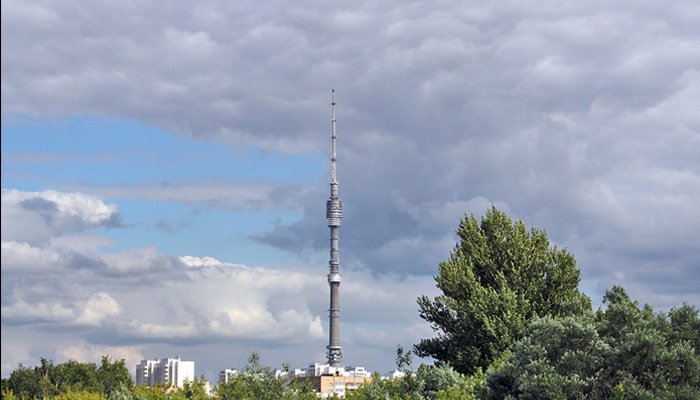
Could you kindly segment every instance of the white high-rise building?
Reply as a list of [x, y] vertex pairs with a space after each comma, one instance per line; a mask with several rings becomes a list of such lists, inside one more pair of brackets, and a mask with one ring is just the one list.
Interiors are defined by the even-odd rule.
[[142, 360], [136, 367], [136, 377], [135, 381], [137, 385], [145, 385], [149, 387], [157, 385], [183, 387], [185, 380], [193, 382], [195, 377], [194, 368], [194, 361], [183, 361], [179, 357], [175, 358], [168, 358], [148, 360]]
[[142, 360], [136, 367], [135, 381], [136, 385], [145, 385], [149, 387], [154, 386], [154, 370], [155, 366], [159, 363], [159, 360], [156, 359], [152, 360]]

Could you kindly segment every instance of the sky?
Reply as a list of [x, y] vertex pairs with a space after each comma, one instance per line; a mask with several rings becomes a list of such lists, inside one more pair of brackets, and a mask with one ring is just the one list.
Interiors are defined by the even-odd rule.
[[432, 278], [457, 242], [455, 230], [465, 214], [481, 218], [493, 204], [524, 224], [546, 230], [552, 244], [572, 252], [582, 275], [580, 287], [598, 308], [605, 290], [620, 284], [637, 300], [662, 312], [685, 303], [700, 306], [700, 4], [696, 1], [426, 1], [302, 1], [93, 2], [1, 0], [2, 144], [2, 377], [21, 365], [36, 366], [40, 360], [98, 362], [103, 355], [125, 360], [132, 374], [139, 360], [179, 356], [196, 362], [196, 373], [214, 381], [222, 368], [241, 368], [253, 350], [271, 367], [323, 362], [328, 338], [328, 230], [324, 214], [330, 176], [330, 91], [337, 90], [338, 176], [345, 214], [340, 232], [343, 363], [384, 373], [393, 368], [397, 344], [407, 348], [434, 333], [418, 314], [416, 297], [438, 295]]

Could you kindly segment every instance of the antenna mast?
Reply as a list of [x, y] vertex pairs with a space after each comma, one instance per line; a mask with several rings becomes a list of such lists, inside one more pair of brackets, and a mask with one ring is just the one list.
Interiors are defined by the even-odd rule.
[[331, 110], [332, 108], [331, 125], [332, 130], [331, 134], [332, 144], [331, 169], [331, 183], [337, 183], [336, 168], [336, 160], [337, 162], [336, 153], [336, 126], [335, 107], [336, 103], [335, 98], [335, 91], [336, 90], [332, 89]]

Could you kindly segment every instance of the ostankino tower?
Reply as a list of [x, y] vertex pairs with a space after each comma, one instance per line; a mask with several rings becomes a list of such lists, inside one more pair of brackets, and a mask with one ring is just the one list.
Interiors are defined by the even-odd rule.
[[331, 141], [332, 145], [331, 168], [330, 197], [326, 204], [326, 216], [330, 232], [330, 249], [329, 272], [327, 278], [330, 289], [330, 301], [329, 318], [330, 322], [329, 339], [329, 343], [327, 347], [327, 361], [331, 366], [338, 367], [341, 365], [342, 357], [342, 346], [340, 342], [340, 316], [339, 289], [341, 280], [339, 254], [339, 230], [342, 218], [342, 202], [338, 196], [338, 185], [336, 173], [336, 136], [335, 99], [335, 90], [332, 88], [331, 105], [332, 116], [331, 119]]

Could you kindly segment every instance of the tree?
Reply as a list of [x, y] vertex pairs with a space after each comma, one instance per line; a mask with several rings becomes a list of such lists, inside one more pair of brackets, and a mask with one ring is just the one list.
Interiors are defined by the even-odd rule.
[[693, 345], [700, 337], [700, 330], [687, 329], [700, 323], [696, 309], [689, 306], [672, 310], [668, 318], [663, 314], [656, 315], [650, 306], [641, 307], [629, 297], [623, 288], [615, 286], [603, 296], [608, 309], [557, 319], [548, 317], [537, 320], [528, 326], [525, 336], [514, 347], [512, 353], [505, 363], [487, 377], [486, 399], [522, 398], [567, 399], [700, 399], [700, 357]]
[[671, 332], [669, 333], [670, 339], [674, 343], [678, 343], [684, 341], [688, 343], [694, 348], [695, 354], [700, 354], [700, 319], [698, 316], [698, 310], [694, 307], [688, 304], [684, 304], [682, 307], [672, 309], [669, 313], [669, 317]]
[[[688, 305], [672, 310], [667, 316], [662, 313], [655, 316], [652, 306], [646, 305], [640, 308], [638, 303], [630, 298], [622, 287], [614, 286], [611, 290], [607, 291], [603, 299], [607, 306], [605, 310], [600, 309], [596, 314], [596, 324], [599, 333], [610, 347], [611, 351], [601, 372], [600, 390], [611, 391], [617, 386], [625, 393], [626, 398], [649, 398], [700, 399], [700, 354], [696, 345], [700, 340], [700, 322], [697, 309]], [[607, 394], [603, 392], [599, 398]]]
[[3, 389], [1, 393], [1, 398], [4, 400], [16, 400], [17, 398], [11, 389]]
[[21, 365], [15, 370], [11, 374], [5, 385], [11, 390], [16, 397], [22, 399], [45, 398], [52, 398], [58, 396], [84, 398], [92, 394], [109, 395], [112, 388], [122, 384], [130, 387], [133, 383], [123, 360], [112, 363], [109, 357], [105, 355], [99, 368], [93, 363], [82, 363], [75, 360], [70, 360], [64, 363], [56, 365], [50, 360], [41, 357], [39, 366], [32, 368], [28, 368]]
[[253, 352], [249, 357], [247, 363], [242, 372], [233, 379], [219, 385], [216, 391], [216, 395], [222, 400], [300, 400], [315, 399], [316, 397], [311, 386], [297, 383], [287, 383], [283, 378], [276, 376], [270, 367], [261, 365], [260, 361], [260, 357], [257, 352]]
[[402, 376], [392, 379], [384, 379], [376, 372], [372, 380], [346, 395], [347, 400], [440, 400], [467, 400], [476, 399], [474, 394], [476, 387], [486, 382], [482, 374], [474, 377], [467, 377], [457, 372], [447, 364], [437, 365], [431, 365], [421, 364], [416, 372], [411, 370], [411, 352], [405, 352], [400, 344], [397, 348], [396, 366], [397, 371], [403, 372]]
[[375, 372], [371, 381], [362, 385], [357, 389], [346, 394], [345, 399], [348, 400], [401, 400], [405, 398], [398, 387], [396, 380], [382, 379], [381, 375], [377, 372]]
[[138, 397], [134, 395], [133, 391], [136, 388], [132, 385], [128, 385], [124, 383], [120, 383], [114, 387], [112, 387], [110, 391], [107, 400], [128, 400], [137, 399]]
[[7, 389], [13, 392], [16, 397], [21, 399], [23, 398], [32, 399], [35, 397], [40, 397], [38, 381], [39, 379], [35, 369], [23, 366], [21, 363], [18, 367], [13, 371], [8, 379]]
[[474, 398], [472, 394], [474, 387], [472, 383], [471, 377], [466, 377], [456, 371], [450, 366], [446, 364], [436, 365], [431, 365], [421, 364], [417, 372], [417, 378], [420, 383], [422, 398], [429, 400], [438, 399], [448, 399], [452, 398], [465, 400]]
[[512, 354], [499, 370], [487, 378], [487, 399], [502, 399], [508, 396], [515, 398], [576, 399], [589, 398], [595, 386], [600, 384], [597, 379], [606, 357], [609, 353], [609, 347], [599, 336], [594, 324], [592, 312], [585, 316], [573, 316], [557, 319], [546, 317], [535, 321], [528, 326], [524, 338], [515, 345]]
[[82, 363], [75, 360], [71, 360], [54, 366], [50, 378], [58, 393], [64, 393], [69, 391], [74, 392], [83, 392], [103, 393], [103, 386], [98, 382], [97, 371], [97, 366], [93, 363]]
[[109, 395], [114, 388], [124, 385], [128, 388], [130, 388], [134, 385], [129, 372], [125, 364], [125, 360], [123, 359], [113, 362], [109, 356], [105, 355], [102, 358], [100, 367], [96, 371], [98, 381], [103, 392], [109, 396]]
[[396, 370], [405, 373], [401, 378], [397, 379], [393, 387], [402, 399], [408, 400], [421, 398], [422, 383], [411, 369], [412, 363], [411, 351], [405, 351], [402, 345], [398, 344], [396, 352]]
[[[144, 385], [140, 385], [132, 387], [131, 391], [127, 388], [123, 391], [120, 390], [118, 393], [123, 395], [125, 399], [142, 400], [168, 400], [172, 397], [163, 385], [156, 385], [152, 387], [148, 387]], [[127, 397], [130, 392], [132, 393], [132, 397]], [[120, 400], [123, 398], [114, 398]]]
[[[9, 378], [1, 378], [0, 381], [0, 393], [2, 394], [2, 398], [5, 398], [5, 393], [8, 393], [8, 397], [10, 392], [11, 393]], [[14, 396], [14, 394], [11, 395]]]
[[189, 382], [189, 380], [185, 380], [184, 386], [182, 390], [184, 397], [188, 400], [208, 400], [209, 398], [206, 392], [206, 386], [207, 382], [203, 375], [199, 379], [195, 378], [193, 382]]
[[422, 340], [413, 348], [419, 356], [431, 356], [440, 363], [448, 363], [458, 372], [470, 374], [487, 367], [521, 338], [528, 322], [538, 317], [572, 315], [591, 309], [590, 300], [578, 290], [579, 271], [571, 254], [550, 245], [546, 232], [533, 228], [528, 232], [523, 222], [513, 222], [506, 214], [492, 207], [478, 223], [473, 215], [461, 220], [457, 233], [460, 240], [451, 253], [448, 260], [440, 263], [435, 281], [442, 294], [431, 300], [425, 296], [418, 297], [420, 316], [431, 324], [439, 336]]

